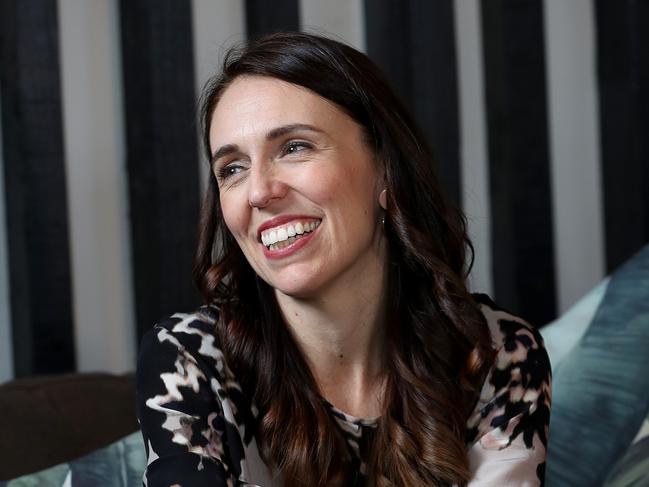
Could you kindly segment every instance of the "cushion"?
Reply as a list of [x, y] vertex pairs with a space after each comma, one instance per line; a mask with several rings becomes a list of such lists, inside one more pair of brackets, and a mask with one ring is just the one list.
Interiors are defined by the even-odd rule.
[[[639, 487], [649, 485], [649, 434], [647, 433], [636, 440], [614, 467], [604, 485], [604, 487]], [[649, 424], [646, 420], [645, 425]]]
[[561, 367], [561, 362], [566, 358], [588, 329], [598, 308], [604, 297], [610, 278], [606, 278], [562, 315], [554, 321], [544, 326], [540, 330], [551, 362], [553, 373], [558, 374]]
[[[553, 386], [553, 405], [551, 415], [546, 480], [548, 486], [600, 485], [613, 475], [637, 436], [649, 411], [649, 300], [649, 245], [626, 263], [611, 276], [591, 321], [571, 350], [565, 352], [554, 371]], [[645, 442], [637, 442], [637, 448], [646, 448]], [[552, 349], [552, 340], [548, 340], [545, 345]], [[620, 475], [616, 475], [616, 485], [620, 485]]]

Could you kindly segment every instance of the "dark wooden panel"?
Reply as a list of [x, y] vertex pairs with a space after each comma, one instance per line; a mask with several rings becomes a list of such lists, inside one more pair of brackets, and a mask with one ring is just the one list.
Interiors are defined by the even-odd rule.
[[124, 0], [120, 2], [129, 196], [136, 313], [139, 337], [163, 316], [178, 311], [188, 311], [199, 303], [199, 297], [193, 286], [191, 276], [191, 262], [194, 249], [199, 199], [197, 135], [190, 3], [173, 0]]
[[543, 15], [541, 0], [488, 0], [481, 3], [484, 54], [492, 224], [493, 275], [496, 300], [539, 326], [555, 318], [556, 309], [552, 206], [550, 184]]
[[649, 3], [629, 0], [615, 1], [596, 0], [597, 45], [603, 193], [604, 197], [605, 239], [607, 271], [612, 271], [649, 241]]
[[296, 31], [300, 29], [299, 20], [299, 0], [276, 0], [272, 1], [262, 0], [246, 0], [246, 22], [247, 34], [249, 38], [254, 38], [266, 34], [278, 31]]
[[416, 118], [433, 149], [438, 163], [440, 176], [451, 197], [460, 205], [460, 149], [458, 88], [453, 5], [452, 0], [398, 2], [389, 0], [365, 0], [367, 49], [368, 55], [382, 68]]
[[2, 99], [2, 116], [10, 289], [15, 377], [75, 370], [67, 205], [62, 126], [58, 40], [57, 3], [53, 0], [37, 0], [26, 2], [15, 0], [3, 0], [0, 4], [0, 77]]

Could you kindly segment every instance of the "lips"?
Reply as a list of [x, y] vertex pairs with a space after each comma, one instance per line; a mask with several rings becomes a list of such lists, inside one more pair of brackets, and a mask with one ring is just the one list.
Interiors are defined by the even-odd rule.
[[265, 256], [270, 259], [280, 259], [296, 252], [307, 244], [313, 237], [320, 225], [321, 220], [316, 218], [303, 216], [297, 217], [292, 216], [290, 217], [279, 217], [268, 221], [261, 225], [258, 232], [260, 242]]
[[[277, 232], [283, 229], [288, 234], [289, 226], [293, 226], [293, 230], [297, 234], [295, 227], [301, 224], [303, 230], [307, 224], [310, 225], [314, 223], [319, 224], [320, 219], [312, 216], [302, 215], [282, 215], [265, 221], [258, 227], [257, 234], [257, 240], [265, 244], [270, 243], [268, 240], [271, 236], [272, 231], [275, 230], [275, 238], [277, 238]], [[280, 240], [278, 239], [275, 243]]]
[[299, 239], [316, 229], [320, 225], [320, 220], [310, 221], [301, 221], [293, 222], [266, 230], [261, 233], [261, 242], [267, 247], [271, 249], [275, 246], [282, 247], [293, 242], [294, 240]]

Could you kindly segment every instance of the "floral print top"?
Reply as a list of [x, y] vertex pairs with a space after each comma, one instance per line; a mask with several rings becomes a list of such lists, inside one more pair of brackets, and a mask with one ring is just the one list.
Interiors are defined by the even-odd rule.
[[[226, 364], [214, 331], [218, 310], [205, 305], [193, 314], [176, 314], [156, 325], [143, 338], [138, 360], [137, 379], [137, 412], [146, 448], [147, 466], [142, 483], [148, 487], [169, 486], [209, 487], [254, 485], [266, 487], [283, 485], [261, 459], [254, 437], [254, 423], [257, 412]], [[476, 294], [476, 298], [486, 319], [497, 354], [495, 361], [485, 380], [478, 402], [468, 420], [467, 453], [473, 477], [468, 486], [543, 486], [551, 397], [551, 374], [549, 360], [539, 333], [523, 320], [498, 307], [486, 296]], [[375, 422], [351, 416], [327, 404], [358, 461], [359, 485], [363, 485], [364, 455], [369, 451]]]

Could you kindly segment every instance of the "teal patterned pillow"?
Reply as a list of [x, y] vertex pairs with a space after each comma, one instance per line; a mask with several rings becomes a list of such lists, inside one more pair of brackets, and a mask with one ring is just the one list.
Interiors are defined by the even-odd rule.
[[614, 468], [604, 484], [604, 487], [645, 487], [649, 485], [649, 421], [645, 420], [641, 433]]
[[137, 431], [105, 447], [95, 451], [76, 460], [8, 481], [0, 481], [0, 487], [116, 487], [142, 487], [142, 477], [146, 464], [145, 451], [141, 433]]
[[[643, 426], [649, 412], [649, 307], [649, 247], [648, 245], [612, 275], [603, 291], [591, 320], [579, 332], [579, 336], [574, 346], [562, 351], [558, 364], [553, 364], [553, 401], [550, 424], [546, 481], [548, 487], [607, 485], [613, 487], [648, 485], [646, 477], [648, 447]], [[552, 340], [545, 339], [546, 348], [552, 349]], [[568, 336], [575, 330], [568, 330]]]

